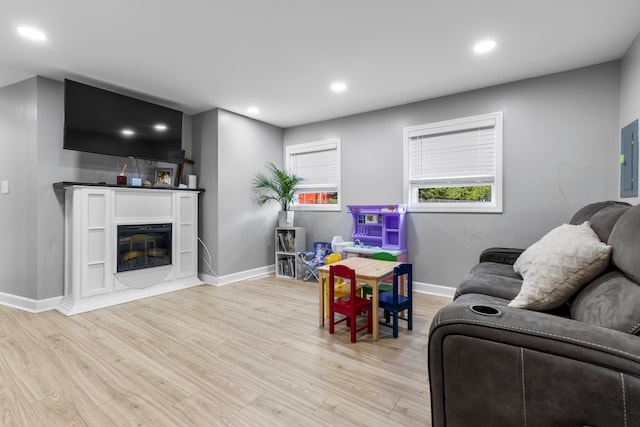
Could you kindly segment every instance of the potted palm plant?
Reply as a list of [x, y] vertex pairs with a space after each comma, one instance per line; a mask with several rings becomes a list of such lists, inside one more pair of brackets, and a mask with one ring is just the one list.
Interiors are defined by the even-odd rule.
[[288, 210], [295, 198], [298, 184], [304, 179], [294, 174], [278, 168], [275, 164], [269, 161], [266, 165], [269, 174], [258, 172], [254, 178], [253, 183], [253, 188], [257, 195], [257, 202], [260, 207], [268, 202], [275, 201], [279, 203], [282, 209], [279, 213], [279, 227], [293, 227], [293, 211]]

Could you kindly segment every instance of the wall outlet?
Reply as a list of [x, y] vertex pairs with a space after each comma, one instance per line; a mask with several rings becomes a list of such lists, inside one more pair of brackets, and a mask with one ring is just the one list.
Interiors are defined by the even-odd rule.
[[1, 189], [0, 188], [1, 194], [8, 194], [9, 192], [9, 181], [7, 180], [3, 180], [0, 185]]

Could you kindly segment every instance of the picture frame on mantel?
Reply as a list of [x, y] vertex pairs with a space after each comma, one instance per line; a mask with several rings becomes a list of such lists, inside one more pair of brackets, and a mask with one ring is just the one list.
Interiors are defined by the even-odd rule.
[[172, 187], [173, 185], [174, 174], [173, 169], [169, 168], [156, 168], [155, 173], [154, 186], [159, 187]]

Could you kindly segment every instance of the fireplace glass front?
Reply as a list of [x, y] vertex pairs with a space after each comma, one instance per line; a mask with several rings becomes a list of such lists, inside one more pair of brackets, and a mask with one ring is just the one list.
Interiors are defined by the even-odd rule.
[[122, 272], [172, 264], [172, 223], [164, 224], [126, 225], [118, 225], [118, 255], [117, 272]]

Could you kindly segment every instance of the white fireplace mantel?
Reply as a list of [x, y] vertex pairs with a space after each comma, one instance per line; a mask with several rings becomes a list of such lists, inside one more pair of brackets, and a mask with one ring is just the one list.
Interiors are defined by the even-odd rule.
[[[203, 284], [198, 275], [198, 199], [199, 191], [195, 190], [118, 187], [60, 183], [56, 186], [65, 190], [65, 244], [64, 299], [57, 309], [66, 316]], [[172, 265], [117, 273], [117, 225], [157, 224], [172, 223]]]

